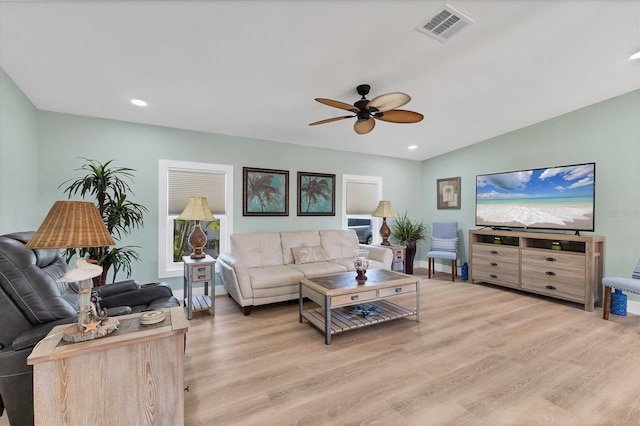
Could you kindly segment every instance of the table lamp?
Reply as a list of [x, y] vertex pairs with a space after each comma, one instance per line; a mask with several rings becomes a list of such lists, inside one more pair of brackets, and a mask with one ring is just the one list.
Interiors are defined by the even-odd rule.
[[393, 208], [390, 201], [380, 201], [376, 209], [372, 215], [374, 217], [383, 217], [383, 222], [379, 232], [382, 239], [381, 245], [389, 246], [390, 244], [388, 240], [391, 232], [386, 222], [386, 218], [394, 218], [398, 217], [397, 214]]
[[193, 259], [203, 259], [207, 255], [202, 251], [207, 242], [207, 237], [201, 227], [200, 222], [202, 220], [211, 221], [216, 220], [209, 208], [207, 202], [206, 197], [191, 197], [187, 205], [184, 210], [177, 219], [180, 220], [195, 220], [195, 227], [188, 240], [194, 252], [189, 256]]
[[91, 301], [92, 293], [92, 278], [101, 275], [103, 268], [98, 265], [89, 263], [79, 256], [78, 248], [114, 246], [115, 242], [108, 231], [94, 203], [82, 201], [56, 201], [41, 225], [30, 241], [25, 246], [30, 249], [76, 249], [77, 257], [77, 268], [70, 270], [55, 281], [68, 283], [79, 282], [78, 303], [78, 323], [72, 325], [64, 332], [63, 340], [73, 342], [90, 340], [104, 336], [117, 328], [118, 322], [100, 315]]

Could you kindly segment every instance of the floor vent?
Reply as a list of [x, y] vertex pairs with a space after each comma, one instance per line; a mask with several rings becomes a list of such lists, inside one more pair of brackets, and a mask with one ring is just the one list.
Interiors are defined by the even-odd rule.
[[444, 9], [432, 17], [427, 20], [422, 22], [416, 29], [442, 42], [445, 42], [462, 29], [475, 21], [449, 5], [445, 5]]

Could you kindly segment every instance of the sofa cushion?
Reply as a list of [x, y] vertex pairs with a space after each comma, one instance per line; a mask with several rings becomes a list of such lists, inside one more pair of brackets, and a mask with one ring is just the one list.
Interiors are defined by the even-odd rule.
[[280, 238], [280, 234], [276, 232], [268, 232], [266, 233], [236, 234], [231, 235], [230, 242], [231, 249], [239, 265], [246, 267], [256, 267], [282, 265], [283, 261]]
[[287, 265], [291, 268], [299, 271], [305, 275], [305, 277], [309, 277], [336, 274], [346, 272], [349, 270], [344, 266], [333, 262], [315, 262], [313, 263], [299, 264]]
[[319, 232], [322, 246], [328, 254], [330, 259], [334, 259], [353, 258], [355, 250], [359, 249], [359, 242], [355, 231], [351, 230], [323, 230]]
[[307, 247], [292, 247], [291, 251], [293, 255], [295, 264], [302, 264], [314, 262], [322, 262], [327, 260], [327, 256], [325, 250], [320, 246], [311, 246]]
[[[350, 257], [351, 258], [337, 259], [333, 259], [329, 262], [340, 265], [344, 267], [349, 271], [355, 271], [354, 258]], [[369, 265], [368, 270], [379, 269], [389, 269], [388, 265], [380, 261], [372, 259], [369, 259]]]
[[296, 284], [304, 277], [303, 273], [288, 266], [283, 265], [271, 266], [247, 269], [250, 279], [252, 288], [254, 289], [278, 287], [285, 285]]
[[280, 232], [282, 248], [283, 264], [291, 264], [296, 263], [291, 249], [299, 247], [321, 246], [320, 236], [317, 230], [311, 230], [307, 231]]

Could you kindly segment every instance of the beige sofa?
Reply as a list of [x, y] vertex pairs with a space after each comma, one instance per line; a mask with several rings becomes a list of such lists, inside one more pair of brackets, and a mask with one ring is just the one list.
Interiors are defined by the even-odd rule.
[[311, 230], [306, 231], [233, 234], [230, 239], [230, 251], [219, 256], [217, 260], [222, 281], [228, 293], [241, 307], [245, 315], [249, 315], [251, 307], [288, 300], [297, 299], [299, 294], [299, 281], [303, 278], [354, 271], [353, 259], [355, 250], [362, 248], [369, 250], [369, 269], [391, 269], [393, 254], [391, 250], [381, 247], [360, 245], [355, 230]]

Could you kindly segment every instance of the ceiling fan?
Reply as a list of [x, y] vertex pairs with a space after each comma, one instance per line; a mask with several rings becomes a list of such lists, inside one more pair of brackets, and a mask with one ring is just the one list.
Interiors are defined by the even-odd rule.
[[396, 109], [406, 104], [411, 100], [410, 96], [404, 93], [394, 92], [378, 96], [369, 101], [366, 97], [370, 90], [370, 85], [366, 84], [362, 84], [357, 87], [357, 93], [363, 97], [352, 105], [342, 102], [324, 98], [315, 98], [316, 101], [329, 106], [349, 111], [356, 115], [351, 115], [331, 118], [314, 122], [309, 124], [310, 126], [328, 123], [349, 118], [357, 118], [354, 127], [355, 132], [359, 134], [365, 134], [370, 132], [375, 126], [375, 119], [395, 123], [416, 123], [420, 121], [424, 118], [422, 114], [412, 111]]

